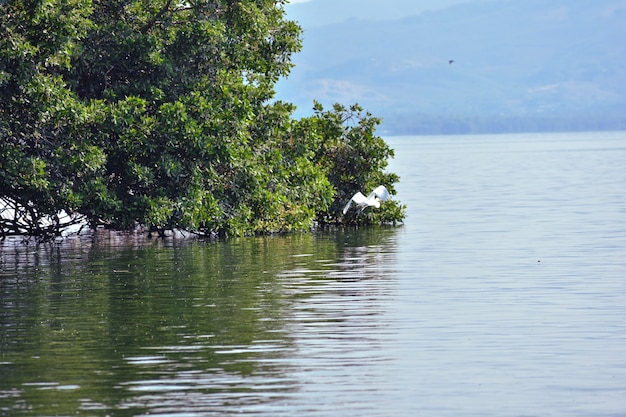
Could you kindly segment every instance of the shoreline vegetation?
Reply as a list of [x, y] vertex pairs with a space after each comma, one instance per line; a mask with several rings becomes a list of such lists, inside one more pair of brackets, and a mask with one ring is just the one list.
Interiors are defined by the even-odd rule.
[[385, 170], [394, 151], [375, 132], [381, 121], [357, 105], [334, 104], [330, 110], [315, 101], [313, 116], [294, 119], [295, 105], [274, 100], [276, 82], [290, 73], [292, 55], [300, 50], [302, 30], [295, 22], [284, 19], [283, 1], [207, 1], [103, 2], [95, 0], [39, 0], [24, 2], [11, 0], [0, 4], [0, 139], [0, 238], [25, 235], [43, 243], [85, 227], [123, 231], [144, 230], [164, 237], [172, 229], [199, 236], [239, 236], [309, 230], [312, 226], [401, 223], [406, 209], [397, 199], [388, 201], [376, 210], [341, 212], [345, 204], [356, 191], [385, 185], [392, 196], [400, 177]]
[[158, 244], [170, 245], [175, 244], [184, 244], [197, 242], [212, 243], [239, 241], [239, 239], [290, 238], [297, 238], [305, 235], [314, 237], [343, 232], [357, 231], [363, 228], [375, 230], [405, 227], [401, 224], [383, 223], [379, 224], [369, 224], [361, 226], [356, 224], [348, 225], [324, 225], [314, 224], [310, 229], [297, 231], [257, 233], [253, 235], [231, 236], [220, 236], [216, 234], [199, 234], [178, 229], [165, 230], [162, 235], [143, 226], [128, 230], [110, 229], [101, 226], [93, 229], [86, 226], [77, 231], [57, 234], [46, 239], [41, 239], [37, 236], [25, 234], [15, 234], [0, 238], [0, 253], [7, 250], [32, 247], [39, 248], [69, 248], [78, 247], [85, 248], [91, 245], [108, 245], [125, 247]]

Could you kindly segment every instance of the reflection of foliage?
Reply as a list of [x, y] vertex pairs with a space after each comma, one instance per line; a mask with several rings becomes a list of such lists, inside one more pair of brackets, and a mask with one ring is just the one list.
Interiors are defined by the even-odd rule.
[[[35, 223], [61, 212], [84, 215], [92, 225], [103, 224], [119, 230], [141, 224], [160, 230], [177, 228], [204, 234], [213, 233], [235, 235], [305, 229], [315, 220], [337, 221], [337, 208], [353, 187], [386, 181], [389, 187], [398, 177], [381, 172], [391, 151], [372, 133], [379, 120], [360, 114], [360, 109], [336, 107], [332, 113], [316, 107], [316, 116], [297, 121], [292, 119], [293, 105], [271, 102], [276, 81], [289, 73], [291, 54], [300, 49], [300, 27], [285, 19], [281, 1], [130, 1], [36, 0], [29, 2], [10, 0], [0, 4], [0, 197], [21, 209], [34, 207], [30, 215]], [[391, 203], [388, 208], [363, 220], [369, 222], [402, 220], [401, 207]], [[15, 232], [6, 221], [1, 228], [4, 234]], [[343, 124], [357, 118], [358, 124], [349, 128]]]
[[[89, 401], [101, 410], [120, 410], [120, 403], [130, 403], [127, 415], [147, 414], [134, 398], [141, 394], [130, 390], [148, 379], [154, 386], [162, 376], [165, 384], [173, 384], [174, 375], [180, 376], [188, 390], [212, 390], [224, 379], [224, 393], [242, 390], [232, 382], [262, 374], [276, 380], [285, 379], [286, 390], [292, 382], [278, 359], [290, 353], [294, 346], [287, 328], [291, 306], [311, 294], [296, 291], [307, 285], [323, 288], [322, 279], [332, 281], [331, 271], [354, 272], [362, 280], [372, 256], [355, 261], [355, 254], [385, 248], [395, 228], [343, 232], [320, 231], [314, 234], [295, 234], [284, 237], [261, 237], [231, 240], [227, 243], [204, 243], [196, 241], [138, 241], [119, 239], [87, 240], [81, 245], [72, 239], [55, 246], [42, 245], [35, 253], [22, 245], [5, 246], [0, 254], [2, 269], [0, 308], [0, 392], [7, 393], [19, 387], [12, 398], [3, 398], [3, 404], [11, 415], [72, 415]], [[289, 270], [301, 274], [288, 284], [283, 277]], [[316, 274], [311, 283], [302, 274], [303, 269]], [[209, 385], [189, 388], [194, 375], [202, 377], [194, 383]], [[271, 345], [271, 349], [254, 349], [261, 345]]]
[[[246, 239], [228, 244], [205, 244], [188, 240], [181, 246], [166, 247], [159, 241], [131, 246], [135, 242], [109, 240], [85, 250], [86, 244], [73, 249], [67, 245], [50, 247], [42, 246], [36, 256], [17, 245], [13, 254], [7, 246], [0, 257], [3, 268], [3, 296], [0, 300], [0, 355], [4, 358], [0, 368], [0, 392], [9, 392], [18, 386], [14, 401], [3, 402], [3, 407], [13, 403], [10, 415], [73, 415], [87, 398], [106, 409], [118, 409], [119, 402], [133, 396], [128, 384], [145, 378], [145, 370], [175, 372], [197, 367], [198, 363], [211, 374], [217, 368], [235, 374], [251, 374], [255, 369], [250, 364], [256, 354], [246, 358], [239, 354], [221, 353], [230, 347], [248, 346], [257, 340], [279, 339], [282, 333], [274, 333], [282, 327], [283, 295], [273, 280], [273, 274], [263, 274], [280, 262], [280, 244], [289, 245], [285, 240]], [[143, 365], [133, 358], [160, 356], [166, 359], [163, 364]], [[46, 407], [19, 412], [20, 405]], [[288, 341], [275, 340], [280, 345], [288, 346]], [[73, 385], [76, 389], [62, 389], [63, 385]]]

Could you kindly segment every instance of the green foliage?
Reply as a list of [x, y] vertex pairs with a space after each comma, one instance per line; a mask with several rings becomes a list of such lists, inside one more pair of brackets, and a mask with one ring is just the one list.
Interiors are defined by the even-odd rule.
[[[214, 233], [239, 235], [306, 229], [315, 222], [341, 222], [340, 209], [353, 192], [384, 183], [392, 192], [397, 176], [383, 172], [392, 151], [373, 131], [380, 121], [355, 106], [347, 109], [339, 105], [327, 113], [317, 103], [315, 116], [293, 121], [293, 105], [271, 101], [276, 81], [289, 73], [291, 54], [300, 50], [300, 27], [284, 18], [282, 3], [271, 0], [175, 2], [171, 0], [142, 1], [62, 0], [6, 0], [0, 6], [0, 198], [30, 210], [34, 223], [62, 212], [84, 214], [92, 225], [102, 224], [122, 230], [139, 224], [160, 230], [177, 228], [204, 234]], [[346, 220], [364, 223], [401, 221], [403, 208], [392, 201], [378, 211]]]
[[315, 161], [321, 166], [336, 191], [334, 202], [327, 210], [318, 210], [317, 220], [322, 223], [335, 223], [340, 222], [362, 224], [385, 223], [395, 223], [403, 221], [405, 207], [395, 200], [391, 200], [383, 204], [380, 209], [366, 210], [361, 213], [350, 211], [343, 216], [342, 209], [356, 191], [361, 191], [366, 195], [379, 185], [385, 185], [392, 196], [396, 193], [394, 184], [400, 180], [396, 174], [385, 172], [389, 159], [394, 156], [393, 150], [387, 145], [383, 139], [375, 135], [375, 129], [382, 121], [364, 110], [357, 104], [347, 107], [336, 103], [331, 111], [324, 111], [322, 105], [316, 102], [314, 107], [315, 115], [305, 122], [313, 134], [317, 135]]

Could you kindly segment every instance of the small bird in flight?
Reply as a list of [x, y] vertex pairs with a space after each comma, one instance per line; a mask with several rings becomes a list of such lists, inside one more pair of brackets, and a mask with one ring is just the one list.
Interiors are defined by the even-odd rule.
[[448, 64], [453, 64], [454, 62], [453, 58], [452, 60], [451, 58], [448, 62], [450, 63]]

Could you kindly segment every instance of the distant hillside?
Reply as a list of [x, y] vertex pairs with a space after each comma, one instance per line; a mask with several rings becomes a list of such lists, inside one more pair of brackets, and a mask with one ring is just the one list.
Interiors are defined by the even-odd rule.
[[358, 20], [307, 30], [304, 36], [304, 50], [293, 58], [296, 66], [288, 80], [279, 82], [279, 98], [297, 104], [302, 114], [308, 114], [314, 98], [326, 104], [338, 101], [347, 104], [357, 102], [385, 120], [383, 131], [390, 134], [499, 132], [514, 131], [613, 129], [626, 128], [626, 0], [512, 0], [475, 4], [459, 5], [401, 20], [372, 22]]

